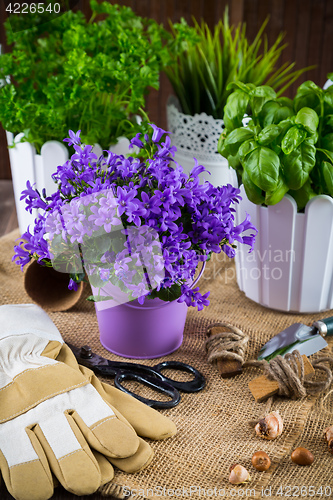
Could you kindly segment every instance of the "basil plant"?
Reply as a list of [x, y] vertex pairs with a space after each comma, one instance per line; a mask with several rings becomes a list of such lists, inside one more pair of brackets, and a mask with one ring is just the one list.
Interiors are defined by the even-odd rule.
[[298, 87], [296, 95], [293, 100], [286, 97], [277, 97], [276, 93], [270, 86], [258, 86], [236, 82], [228, 86], [235, 91], [228, 98], [224, 111], [225, 128], [219, 139], [218, 152], [227, 159], [231, 167], [235, 169], [248, 197], [253, 203], [261, 205], [273, 205], [279, 202], [287, 192], [297, 201], [298, 210], [302, 211], [309, 200], [316, 195], [325, 194], [333, 197], [333, 85], [324, 90], [311, 81], [307, 81]]

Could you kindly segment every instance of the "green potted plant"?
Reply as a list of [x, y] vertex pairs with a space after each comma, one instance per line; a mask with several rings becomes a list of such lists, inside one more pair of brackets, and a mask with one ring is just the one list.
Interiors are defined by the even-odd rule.
[[[224, 125], [224, 107], [227, 99], [232, 91], [228, 84], [235, 81], [260, 85], [264, 83], [271, 86], [281, 95], [306, 69], [294, 71], [294, 63], [286, 63], [277, 68], [277, 63], [286, 46], [283, 42], [284, 34], [279, 34], [272, 46], [268, 46], [264, 32], [268, 22], [268, 17], [263, 23], [252, 43], [248, 41], [245, 24], [240, 24], [235, 28], [229, 24], [228, 8], [226, 8], [223, 19], [218, 22], [212, 31], [205, 22], [198, 23], [194, 19], [194, 26], [198, 39], [198, 43], [192, 43], [187, 50], [179, 54], [172, 54], [171, 63], [165, 67], [165, 71], [172, 85], [175, 96], [170, 99], [167, 111], [168, 115], [168, 128], [173, 134], [173, 141], [177, 148], [177, 159], [185, 168], [190, 169], [193, 162], [193, 155], [213, 174], [205, 178], [218, 185], [231, 181], [235, 183], [235, 176], [226, 163], [217, 152], [218, 138]], [[173, 27], [172, 31], [175, 38], [179, 35], [178, 27]]]
[[[323, 89], [310, 80], [299, 86], [293, 100], [278, 96], [271, 87], [239, 83], [229, 84], [234, 91], [228, 99], [224, 112], [225, 129], [219, 138], [218, 149], [236, 171], [241, 185], [243, 199], [238, 208], [238, 218], [245, 211], [251, 215], [251, 219], [259, 231], [255, 251], [249, 260], [244, 254], [239, 258], [237, 273], [239, 286], [250, 298], [264, 305], [281, 310], [303, 312], [316, 312], [333, 308], [333, 86]], [[245, 124], [244, 115], [248, 116]]]
[[[10, 150], [11, 161], [18, 164], [13, 176], [15, 192], [21, 193], [28, 179], [37, 184], [38, 189], [46, 188], [50, 193], [54, 188], [50, 176], [68, 156], [68, 151], [62, 140], [70, 130], [81, 130], [82, 138], [86, 143], [100, 146], [99, 150], [109, 148], [120, 137], [131, 138], [135, 133], [145, 130], [148, 118], [145, 112], [145, 98], [150, 88], [158, 89], [161, 68], [169, 61], [171, 53], [180, 53], [193, 35], [190, 27], [184, 26], [178, 30], [179, 35], [173, 37], [153, 20], [141, 18], [128, 7], [91, 0], [92, 17], [87, 21], [81, 11], [74, 12], [70, 10], [45, 24], [37, 12], [32, 15], [27, 28], [26, 15], [11, 14], [5, 24], [8, 43], [11, 47], [11, 51], [0, 56], [0, 81], [8, 82], [0, 90], [0, 122], [8, 133], [8, 142], [17, 146]], [[27, 226], [28, 221], [18, 216], [21, 229]]]

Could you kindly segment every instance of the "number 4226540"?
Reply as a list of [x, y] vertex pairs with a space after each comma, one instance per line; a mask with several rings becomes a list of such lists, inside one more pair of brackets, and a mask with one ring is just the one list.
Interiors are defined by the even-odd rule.
[[60, 3], [50, 3], [46, 4], [42, 3], [21, 3], [23, 4], [17, 3], [9, 3], [7, 7], [6, 6], [6, 11], [11, 14], [40, 13], [40, 14], [46, 12], [52, 13], [56, 13], [56, 14], [60, 13], [61, 8]]

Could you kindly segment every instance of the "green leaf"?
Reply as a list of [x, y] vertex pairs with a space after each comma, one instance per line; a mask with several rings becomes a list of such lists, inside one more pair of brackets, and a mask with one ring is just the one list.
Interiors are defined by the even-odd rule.
[[265, 198], [261, 189], [252, 182], [247, 172], [244, 170], [242, 174], [242, 182], [244, 186], [245, 191], [248, 198], [252, 203], [260, 205], [264, 203], [265, 202]]
[[276, 112], [274, 116], [274, 123], [279, 123], [282, 121], [286, 120], [291, 117], [294, 116], [294, 112], [290, 107], [286, 106], [281, 106]]
[[333, 197], [333, 164], [325, 161], [324, 160], [321, 164], [321, 168], [324, 179], [326, 186], [328, 194]]
[[258, 143], [261, 145], [267, 145], [276, 139], [276, 137], [280, 134], [281, 130], [280, 126], [278, 125], [272, 124], [267, 126], [263, 129], [261, 131], [258, 135]]
[[287, 155], [291, 153], [295, 149], [306, 139], [307, 135], [306, 131], [296, 126], [292, 126], [287, 132], [283, 138], [281, 142], [281, 147], [283, 152]]
[[269, 101], [264, 104], [264, 105], [259, 115], [259, 119], [263, 126], [264, 127], [265, 127], [273, 123], [276, 112], [280, 109], [281, 106], [275, 101]]
[[265, 197], [265, 201], [264, 201], [266, 205], [274, 205], [280, 202], [289, 189], [288, 187], [281, 176], [280, 175], [276, 188], [272, 191], [267, 191]]
[[300, 189], [296, 190], [289, 190], [288, 193], [289, 194], [294, 198], [297, 204], [298, 210], [299, 211], [303, 210], [308, 202], [317, 194], [312, 188], [310, 180], [308, 180]]
[[256, 141], [252, 140], [247, 140], [240, 146], [238, 152], [240, 161], [243, 162], [245, 158], [249, 153], [253, 151], [259, 147], [259, 145]]
[[330, 133], [321, 138], [321, 145], [323, 149], [328, 150], [333, 152], [333, 133]]
[[86, 300], [93, 302], [99, 302], [104, 301], [113, 300], [113, 297], [111, 296], [107, 296], [92, 295], [88, 296]]
[[298, 124], [302, 125], [310, 134], [316, 132], [319, 122], [319, 118], [316, 112], [312, 109], [307, 107], [303, 107], [303, 108], [299, 110], [297, 114], [295, 119], [295, 123]]
[[320, 104], [323, 98], [324, 91], [313, 82], [311, 81], [307, 81], [302, 84], [298, 87], [296, 95], [294, 99], [294, 107], [297, 113], [301, 108], [306, 107], [310, 108], [314, 110], [320, 110]]
[[228, 135], [224, 141], [223, 145], [223, 149], [233, 156], [235, 156], [237, 153], [241, 144], [246, 141], [252, 139], [254, 136], [254, 132], [250, 129], [246, 127], [238, 128], [234, 130]]
[[178, 299], [181, 295], [181, 286], [175, 283], [170, 287], [166, 288], [161, 288], [157, 293], [158, 298], [159, 298], [164, 301], [170, 301], [170, 302]]
[[280, 160], [276, 153], [268, 148], [262, 146], [258, 147], [248, 154], [246, 156], [243, 161], [243, 166], [253, 183], [264, 191], [271, 191], [275, 189], [277, 185], [279, 177], [279, 172]]
[[307, 180], [310, 172], [315, 164], [316, 156], [316, 149], [307, 139], [301, 143], [299, 147], [293, 150], [290, 154], [286, 155], [281, 159], [283, 167], [283, 173], [289, 189], [296, 190], [301, 188]]
[[317, 148], [317, 151], [321, 153], [325, 156], [333, 163], [333, 152], [331, 151], [320, 148]]
[[236, 90], [238, 89], [248, 94], [253, 90], [255, 89], [255, 85], [251, 83], [246, 84], [239, 81], [237, 82], [232, 82], [228, 84], [227, 89], [228, 90]]
[[264, 105], [268, 101], [276, 99], [276, 93], [271, 87], [267, 86], [259, 86], [254, 89], [250, 94], [251, 106], [254, 116], [258, 116]]
[[242, 91], [236, 91], [228, 97], [226, 105], [224, 109], [224, 122], [227, 132], [231, 132], [233, 129], [238, 128], [242, 126], [242, 122], [249, 100], [249, 95]]

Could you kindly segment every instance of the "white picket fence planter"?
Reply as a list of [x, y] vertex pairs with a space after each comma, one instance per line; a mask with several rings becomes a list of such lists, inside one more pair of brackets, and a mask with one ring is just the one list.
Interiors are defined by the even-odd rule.
[[[48, 195], [55, 191], [57, 187], [52, 178], [52, 174], [56, 172], [58, 166], [64, 164], [68, 159], [68, 151], [64, 144], [57, 141], [49, 141], [44, 144], [41, 149], [41, 154], [37, 154], [34, 146], [27, 142], [19, 142], [24, 134], [19, 134], [14, 138], [12, 133], [6, 132], [8, 145], [15, 144], [15, 147], [9, 147], [9, 153], [16, 210], [20, 232], [22, 234], [27, 230], [28, 224], [32, 227], [38, 211], [34, 209], [32, 214], [25, 210], [26, 205], [25, 200], [20, 200], [22, 191], [26, 188], [26, 184], [29, 179], [31, 185], [36, 184], [36, 188], [41, 192], [45, 188]], [[109, 149], [118, 154], [128, 154], [129, 140], [123, 137], [118, 140], [117, 145], [112, 145]], [[98, 156], [102, 153], [102, 148], [97, 144], [93, 150]]]
[[228, 166], [228, 161], [217, 152], [217, 143], [224, 126], [223, 120], [218, 120], [204, 113], [197, 114], [193, 116], [182, 113], [180, 107], [178, 100], [173, 96], [168, 99], [167, 108], [167, 121], [168, 129], [171, 133], [171, 144], [177, 148], [177, 151], [174, 158], [183, 168], [188, 174], [195, 165], [194, 158], [209, 171], [211, 175], [205, 172], [200, 174], [201, 180], [207, 180], [215, 186], [219, 186], [227, 184], [231, 184], [238, 188], [237, 177], [235, 171]]
[[264, 207], [253, 204], [248, 200], [242, 184], [241, 189], [242, 200], [236, 210], [236, 220], [238, 225], [245, 217], [246, 213], [250, 214], [251, 220], [258, 230], [254, 251], [249, 254], [246, 248], [238, 247], [236, 258], [236, 266], [237, 280], [239, 287], [247, 297], [260, 304], [267, 307], [288, 312], [313, 313], [333, 309], [333, 198], [325, 195], [316, 196], [307, 205], [304, 213], [297, 213], [297, 206], [295, 201], [290, 195], [285, 195], [281, 202], [273, 206]]

